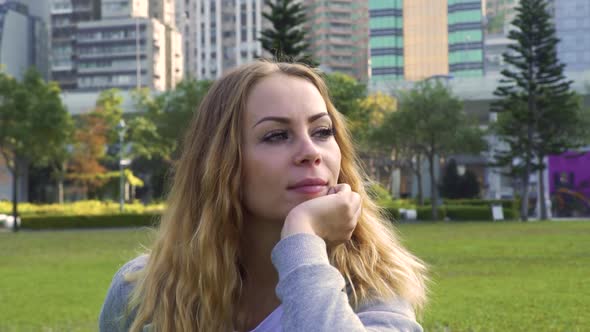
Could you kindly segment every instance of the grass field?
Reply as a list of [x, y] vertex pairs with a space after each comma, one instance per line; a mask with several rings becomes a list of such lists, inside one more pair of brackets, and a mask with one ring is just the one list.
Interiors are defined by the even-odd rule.
[[[590, 331], [590, 222], [551, 222], [547, 223], [450, 223], [403, 224], [399, 229], [405, 244], [431, 266], [430, 301], [421, 321], [426, 331]], [[25, 232], [16, 234], [0, 233], [0, 331], [96, 331], [96, 318], [113, 274], [120, 265], [141, 251], [140, 245], [149, 243], [150, 233], [145, 230], [105, 230], [99, 231]]]

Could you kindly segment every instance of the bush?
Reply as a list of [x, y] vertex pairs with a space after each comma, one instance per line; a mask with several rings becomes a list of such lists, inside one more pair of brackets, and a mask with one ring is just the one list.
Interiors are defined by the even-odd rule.
[[450, 220], [455, 221], [489, 221], [493, 220], [492, 212], [491, 207], [487, 206], [479, 206], [457, 205], [446, 205], [447, 216]]
[[389, 206], [391, 207], [383, 207], [383, 210], [386, 217], [391, 221], [399, 221], [400, 219], [400, 215], [399, 210], [397, 207], [393, 207]]
[[390, 194], [387, 189], [386, 189], [378, 183], [373, 183], [367, 188], [367, 192], [374, 200], [379, 201], [387, 201], [387, 200], [391, 201], [392, 199], [391, 195]]
[[508, 199], [495, 200], [479, 199], [444, 199], [444, 204], [449, 205], [462, 205], [479, 206], [483, 206], [502, 205], [504, 210], [513, 209], [516, 205], [516, 201]]
[[75, 216], [71, 215], [57, 216], [31, 216], [23, 217], [21, 225], [23, 229], [37, 230], [46, 229], [60, 229], [83, 228], [99, 228], [122, 227], [128, 227], [155, 226], [159, 221], [159, 214], [111, 214], [109, 215], [79, 215]]
[[[418, 220], [427, 221], [432, 221], [432, 210], [431, 206], [420, 206], [416, 208], [417, 212], [417, 218]], [[438, 216], [439, 220], [444, 220], [446, 216], [445, 206], [441, 206], [439, 207], [438, 208]]]
[[[20, 216], [45, 216], [54, 215], [58, 216], [73, 215], [93, 215], [116, 214], [119, 212], [119, 203], [110, 201], [86, 200], [66, 203], [62, 204], [43, 204], [19, 203], [18, 208]], [[125, 203], [125, 213], [138, 214], [144, 213], [151, 214], [160, 214], [164, 209], [164, 204], [156, 204], [144, 205], [138, 202]], [[0, 201], [0, 213], [8, 214], [12, 214], [12, 203], [7, 201]]]

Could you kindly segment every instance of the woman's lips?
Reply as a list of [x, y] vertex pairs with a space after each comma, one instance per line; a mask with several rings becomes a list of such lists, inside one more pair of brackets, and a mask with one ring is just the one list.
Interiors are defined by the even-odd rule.
[[316, 194], [321, 193], [325, 191], [327, 187], [326, 185], [307, 185], [305, 186], [300, 186], [289, 189], [291, 191], [292, 191], [303, 194]]

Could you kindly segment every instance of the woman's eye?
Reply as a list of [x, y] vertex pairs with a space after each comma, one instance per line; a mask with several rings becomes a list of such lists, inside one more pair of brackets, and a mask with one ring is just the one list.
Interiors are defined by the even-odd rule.
[[272, 142], [277, 142], [288, 139], [288, 136], [287, 132], [283, 131], [278, 131], [280, 132], [273, 132], [269, 133], [263, 137], [263, 141], [274, 143]]
[[332, 128], [321, 128], [315, 132], [315, 136], [325, 139], [330, 137], [334, 135], [334, 132]]

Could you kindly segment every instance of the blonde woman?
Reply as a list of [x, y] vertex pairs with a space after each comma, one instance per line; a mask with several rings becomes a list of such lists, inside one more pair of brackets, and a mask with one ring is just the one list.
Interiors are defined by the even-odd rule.
[[326, 85], [315, 71], [302, 65], [282, 63], [256, 62], [236, 69], [217, 81], [212, 87], [196, 113], [184, 141], [183, 152], [175, 170], [174, 180], [155, 243], [149, 254], [136, 258], [122, 267], [114, 277], [100, 315], [100, 331], [392, 331], [421, 331], [414, 314], [425, 302], [425, 268], [422, 262], [402, 247], [389, 222], [381, 214], [363, 187], [363, 179], [344, 120], [331, 103]]

